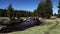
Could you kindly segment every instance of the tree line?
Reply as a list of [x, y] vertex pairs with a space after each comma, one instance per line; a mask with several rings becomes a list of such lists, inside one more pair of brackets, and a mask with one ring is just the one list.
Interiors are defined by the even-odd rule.
[[[19, 17], [17, 18], [22, 17], [33, 17], [31, 16], [35, 17], [39, 17], [46, 18], [51, 18], [49, 17], [53, 16], [53, 5], [51, 0], [41, 0], [39, 4], [38, 5], [37, 10], [36, 8], [33, 12], [24, 10], [14, 10], [14, 8], [12, 8], [12, 4], [9, 4], [8, 8], [6, 9], [0, 9], [0, 17]], [[59, 0], [58, 7], [59, 8], [57, 16], [60, 17], [60, 0]], [[56, 15], [56, 14], [55, 13], [55, 15]]]
[[14, 8], [12, 8], [12, 4], [9, 4], [9, 5], [7, 9], [0, 9], [0, 17], [26, 17], [33, 16], [31, 14], [34, 12], [23, 10], [14, 10]]

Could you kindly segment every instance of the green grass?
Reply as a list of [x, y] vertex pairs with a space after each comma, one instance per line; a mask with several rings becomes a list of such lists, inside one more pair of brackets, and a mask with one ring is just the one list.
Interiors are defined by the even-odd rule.
[[60, 22], [54, 29], [50, 30], [48, 29], [53, 26], [56, 22], [57, 21], [53, 21], [49, 20], [51, 21], [46, 22], [44, 25], [32, 27], [27, 29], [23, 31], [20, 31], [8, 33], [9, 34], [45, 34], [45, 32], [48, 32], [50, 34], [60, 34]]
[[60, 34], [60, 22], [54, 29], [49, 32], [52, 34]]

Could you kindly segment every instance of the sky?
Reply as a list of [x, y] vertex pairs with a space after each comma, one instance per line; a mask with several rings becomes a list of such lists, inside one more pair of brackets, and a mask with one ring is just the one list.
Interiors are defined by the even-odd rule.
[[[0, 9], [6, 9], [11, 2], [13, 8], [17, 10], [21, 10], [34, 11], [36, 8], [37, 10], [38, 5], [40, 1], [41, 0], [0, 0]], [[53, 6], [53, 12], [56, 13], [58, 12], [58, 7], [57, 9], [58, 4], [58, 0], [52, 0]]]

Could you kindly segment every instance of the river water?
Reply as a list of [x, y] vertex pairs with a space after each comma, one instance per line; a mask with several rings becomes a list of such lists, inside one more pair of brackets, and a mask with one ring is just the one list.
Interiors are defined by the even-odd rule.
[[34, 19], [30, 19], [29, 21], [24, 22], [19, 25], [20, 28], [26, 28], [30, 27], [35, 26], [35, 22]]
[[[16, 29], [16, 30], [23, 30], [33, 26], [32, 27], [36, 25], [35, 20], [34, 18], [30, 19], [24, 22], [22, 22], [22, 23], [18, 24], [18, 26], [15, 27], [16, 28], [17, 27], [18, 29]], [[12, 29], [7, 29], [7, 32]], [[9, 27], [9, 28], [11, 28]], [[15, 29], [14, 30], [15, 30]]]

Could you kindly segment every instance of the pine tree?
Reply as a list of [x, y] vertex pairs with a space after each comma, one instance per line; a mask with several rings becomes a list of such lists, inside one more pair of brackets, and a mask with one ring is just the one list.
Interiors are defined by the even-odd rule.
[[59, 7], [58, 14], [60, 14], [60, 0], [59, 0], [59, 4], [58, 9]]
[[38, 16], [44, 18], [45, 16], [45, 8], [44, 10], [45, 6], [44, 0], [41, 0], [38, 6], [37, 10]]
[[54, 14], [53, 13], [52, 7], [53, 9], [52, 5], [52, 1], [50, 0], [41, 0], [36, 11], [34, 11], [38, 14], [37, 15], [43, 18], [51, 18], [49, 17]]
[[52, 7], [53, 9], [52, 5], [52, 1], [50, 0], [46, 0], [45, 5], [45, 9], [47, 18], [51, 18], [49, 17], [53, 15], [53, 12]]
[[58, 13], [58, 17], [60, 17], [60, 0], [59, 0], [58, 9], [59, 7]]
[[14, 19], [14, 12], [11, 4], [9, 4], [8, 8], [7, 15], [11, 20]]

